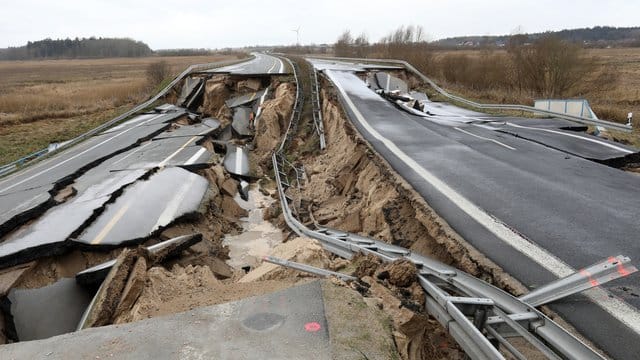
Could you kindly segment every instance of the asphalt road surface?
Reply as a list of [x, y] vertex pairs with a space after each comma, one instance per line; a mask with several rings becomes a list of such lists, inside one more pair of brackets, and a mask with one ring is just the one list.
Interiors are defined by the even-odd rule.
[[285, 73], [285, 67], [283, 61], [277, 57], [260, 53], [252, 53], [254, 59], [241, 63], [211, 70], [207, 72], [218, 73], [229, 73], [237, 75], [253, 75], [276, 74], [281, 74]]
[[[525, 129], [539, 137], [534, 141], [485, 126], [487, 122], [505, 123], [505, 119], [456, 109], [452, 105], [434, 106], [449, 113], [426, 118], [410, 115], [370, 90], [353, 72], [326, 70], [326, 74], [337, 88], [348, 116], [359, 131], [371, 144], [425, 199], [462, 237], [528, 287], [533, 288], [614, 255], [622, 254], [630, 257], [635, 265], [640, 257], [640, 190], [640, 177], [575, 155], [569, 149], [598, 153], [603, 149], [616, 150], [598, 143], [598, 138], [583, 139], [582, 135], [568, 136], [553, 132]], [[640, 354], [640, 277], [638, 273], [555, 303], [551, 306], [581, 332], [614, 357], [630, 359]], [[513, 119], [519, 126], [506, 125], [521, 131], [527, 119]], [[474, 122], [463, 117], [483, 115]], [[555, 147], [546, 146], [544, 142], [557, 142]]]

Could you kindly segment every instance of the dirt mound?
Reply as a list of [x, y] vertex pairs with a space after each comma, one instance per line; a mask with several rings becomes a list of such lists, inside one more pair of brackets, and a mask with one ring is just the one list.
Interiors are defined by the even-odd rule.
[[129, 312], [124, 313], [116, 319], [114, 323], [122, 323], [136, 321], [143, 319], [186, 311], [197, 307], [213, 305], [273, 292], [290, 286], [294, 283], [287, 281], [261, 281], [249, 283], [225, 283], [215, 278], [209, 267], [188, 265], [184, 267], [175, 264], [170, 271], [162, 267], [152, 267], [146, 274], [147, 280], [141, 294]]
[[380, 279], [388, 280], [389, 283], [395, 286], [402, 287], [408, 287], [417, 281], [417, 270], [415, 264], [406, 259], [401, 259], [388, 263], [381, 267], [377, 276]]
[[[279, 258], [321, 268], [328, 268], [331, 262], [329, 255], [320, 244], [318, 241], [307, 238], [298, 237], [274, 247], [270, 255]], [[285, 267], [265, 262], [240, 279], [239, 282], [243, 283], [267, 280], [275, 280], [308, 278], [314, 276], [309, 274]]]
[[379, 257], [372, 254], [357, 253], [352, 259], [352, 262], [355, 267], [355, 270], [352, 275], [361, 278], [368, 276], [373, 276], [382, 262]]
[[214, 77], [206, 82], [202, 108], [201, 107], [202, 113], [222, 119], [228, 119], [230, 118], [225, 116], [228, 109], [226, 109], [225, 100], [229, 98], [231, 94], [230, 84], [226, 77]]
[[257, 120], [255, 142], [256, 147], [255, 154], [258, 155], [260, 164], [264, 163], [265, 158], [271, 156], [271, 152], [276, 148], [280, 141], [288, 126], [295, 97], [295, 85], [291, 83], [284, 83], [277, 85], [273, 99], [265, 101], [262, 107], [262, 112], [259, 119]]

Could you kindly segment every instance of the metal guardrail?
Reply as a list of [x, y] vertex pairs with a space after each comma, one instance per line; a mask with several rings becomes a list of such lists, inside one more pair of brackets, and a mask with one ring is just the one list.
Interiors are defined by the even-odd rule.
[[[291, 135], [286, 133], [278, 150], [272, 154], [273, 169], [284, 218], [290, 229], [300, 236], [306, 236], [320, 241], [326, 250], [348, 259], [358, 252], [373, 254], [386, 262], [404, 258], [413, 262], [417, 266], [419, 283], [425, 291], [427, 312], [435, 317], [472, 359], [505, 359], [504, 354], [498, 350], [499, 344], [516, 359], [527, 359], [508, 339], [516, 336], [525, 340], [549, 359], [603, 359], [599, 354], [539, 311], [532, 305], [464, 272], [433, 259], [419, 255], [401, 247], [357, 235], [326, 228], [310, 229], [299, 221], [292, 213], [289, 205], [295, 201], [284, 192], [291, 186], [286, 175], [292, 170], [297, 173], [295, 166], [286, 160], [285, 151]], [[571, 275], [562, 281], [563, 297], [582, 289], [581, 284], [588, 282], [593, 285], [588, 278]], [[556, 286], [550, 286], [536, 295], [537, 299], [557, 297], [555, 293]], [[294, 111], [290, 120], [289, 131], [298, 122], [300, 113]], [[301, 104], [301, 94], [297, 94], [295, 108], [299, 108]], [[596, 271], [597, 264], [587, 269]], [[296, 83], [297, 75], [293, 66]], [[566, 289], [573, 288], [573, 292]]]
[[512, 110], [529, 112], [537, 114], [543, 114], [594, 126], [598, 126], [624, 132], [630, 132], [634, 130], [632, 126], [611, 121], [574, 116], [570, 115], [537, 108], [530, 106], [514, 104], [488, 104], [478, 103], [449, 93], [436, 84], [434, 81], [423, 74], [408, 62], [402, 60], [380, 59], [353, 58], [341, 57], [316, 57], [319, 59], [328, 59], [367, 62], [374, 62], [400, 65], [413, 73], [429, 85], [441, 95], [451, 100], [459, 102], [478, 109], [505, 110]]
[[253, 56], [246, 59], [221, 61], [212, 63], [198, 64], [191, 65], [180, 74], [156, 95], [145, 102], [139, 105], [109, 121], [72, 139], [67, 141], [62, 145], [51, 151], [47, 148], [40, 150], [8, 164], [0, 166], [0, 176], [6, 175], [18, 169], [26, 163], [43, 156], [53, 154], [73, 146], [86, 139], [126, 119], [132, 115], [143, 110], [164, 96], [177, 84], [188, 75], [193, 72], [214, 67], [226, 66], [251, 60]]
[[326, 149], [326, 144], [322, 114], [320, 102], [320, 97], [318, 81], [317, 72], [311, 64], [312, 70], [311, 81], [312, 105], [312, 109], [314, 125], [316, 132], [319, 137], [320, 147], [321, 151]]

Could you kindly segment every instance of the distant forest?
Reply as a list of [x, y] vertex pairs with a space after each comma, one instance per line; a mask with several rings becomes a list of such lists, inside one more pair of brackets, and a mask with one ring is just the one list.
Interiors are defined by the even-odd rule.
[[[598, 26], [591, 28], [582, 28], [541, 33], [523, 34], [532, 42], [548, 34], [552, 34], [559, 39], [580, 44], [586, 47], [625, 46], [634, 47], [640, 47], [640, 27], [619, 27]], [[499, 36], [471, 36], [455, 37], [438, 40], [432, 44], [445, 47], [462, 46], [470, 46], [499, 45], [507, 43], [510, 35], [503, 35]]]
[[48, 38], [40, 41], [28, 42], [25, 46], [0, 49], [0, 60], [28, 60], [51, 59], [88, 58], [129, 57], [140, 57], [152, 55], [153, 52], [148, 45], [142, 42], [126, 38], [98, 38], [93, 37], [89, 38], [61, 39], [53, 40]]

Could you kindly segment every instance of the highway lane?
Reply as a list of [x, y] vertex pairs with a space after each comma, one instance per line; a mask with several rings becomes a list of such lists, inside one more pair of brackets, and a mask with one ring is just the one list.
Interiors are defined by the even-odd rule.
[[277, 57], [261, 53], [252, 53], [254, 59], [241, 63], [229, 66], [213, 69], [206, 72], [215, 73], [228, 73], [236, 75], [253, 75], [276, 74], [285, 74], [285, 67], [283, 61]]
[[[356, 127], [381, 155], [393, 166], [461, 236], [526, 285], [532, 288], [612, 255], [625, 254], [637, 263], [640, 253], [637, 235], [640, 231], [638, 218], [640, 178], [636, 176], [527, 140], [462, 121], [436, 122], [403, 112], [368, 89], [361, 80], [350, 72], [326, 71], [330, 78], [340, 91], [343, 104]], [[552, 306], [582, 332], [613, 356], [627, 359], [637, 353], [640, 327], [639, 300], [631, 292], [638, 293], [639, 276], [635, 274], [607, 285], [605, 289], [618, 296], [611, 298], [604, 290], [596, 289], [560, 302]]]

